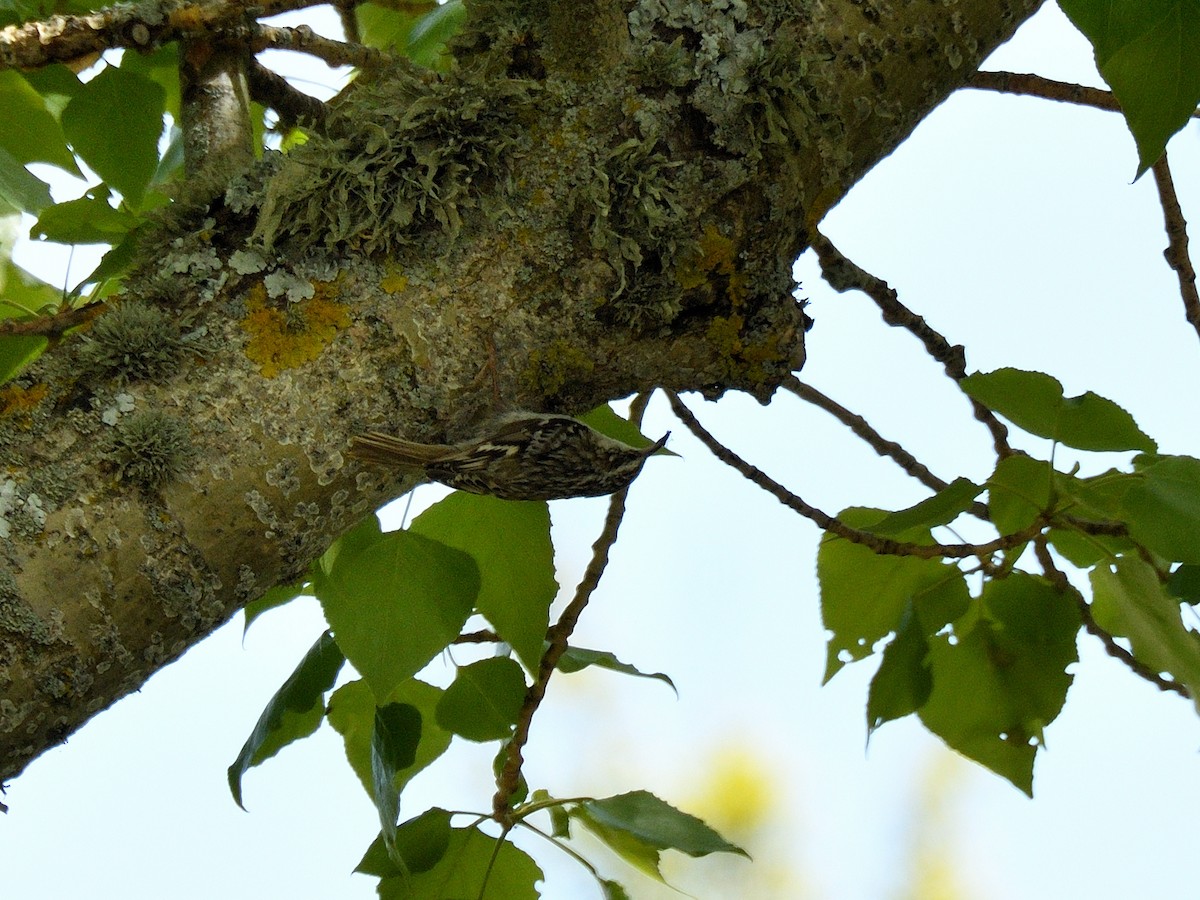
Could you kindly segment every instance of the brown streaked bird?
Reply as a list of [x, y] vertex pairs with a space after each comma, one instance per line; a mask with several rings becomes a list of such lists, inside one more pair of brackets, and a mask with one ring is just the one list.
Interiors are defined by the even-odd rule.
[[482, 437], [456, 445], [420, 443], [374, 432], [354, 437], [349, 452], [357, 458], [383, 466], [420, 471], [430, 479], [459, 490], [516, 500], [544, 500], [606, 495], [627, 486], [640, 471], [647, 457], [664, 447], [669, 433], [645, 448], [636, 448], [600, 433], [579, 420], [564, 415], [514, 412], [495, 420], [494, 427]]

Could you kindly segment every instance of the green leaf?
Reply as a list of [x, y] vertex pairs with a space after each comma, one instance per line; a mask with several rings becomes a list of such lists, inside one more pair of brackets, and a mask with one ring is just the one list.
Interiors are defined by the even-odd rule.
[[[604, 404], [579, 417], [578, 419], [601, 433], [634, 447], [643, 448], [651, 446], [656, 441], [647, 437], [632, 422], [616, 413], [608, 404]], [[677, 455], [664, 448], [659, 453], [670, 455]]]
[[[371, 741], [374, 729], [375, 699], [368, 685], [360, 680], [340, 686], [329, 698], [327, 717], [330, 724], [343, 738], [347, 758], [368, 795], [374, 799], [371, 754]], [[393, 774], [393, 784], [399, 792], [416, 775], [444, 753], [451, 743], [452, 735], [436, 724], [436, 707], [443, 693], [441, 689], [414, 678], [401, 683], [386, 699], [385, 703], [403, 703], [414, 707], [421, 714], [422, 728], [414, 762], [408, 768]]]
[[443, 728], [471, 740], [480, 742], [508, 737], [525, 700], [526, 685], [523, 673], [519, 664], [507, 657], [493, 657], [459, 668], [454, 681], [446, 690], [437, 707], [437, 722]]
[[1200, 604], [1200, 565], [1181, 565], [1172, 572], [1166, 586], [1172, 595], [1191, 605]]
[[1003, 579], [986, 582], [978, 610], [956, 623], [953, 637], [942, 634], [930, 638], [928, 658], [933, 678], [932, 693], [918, 712], [925, 725], [954, 749], [991, 769], [1031, 795], [1035, 752], [1043, 743], [1043, 729], [1058, 715], [1073, 677], [1064, 670], [1077, 659], [1076, 638], [1081, 619], [1074, 603], [1041, 578], [1015, 572]]
[[1051, 527], [1046, 534], [1055, 550], [1077, 568], [1087, 569], [1101, 562], [1114, 560], [1117, 556], [1132, 550], [1134, 546], [1129, 539], [1113, 535], [1093, 534], [1069, 528]]
[[331, 688], [344, 661], [342, 654], [328, 630], [312, 646], [294, 671], [270, 700], [234, 763], [228, 769], [228, 782], [235, 801], [242, 808], [241, 778], [248, 769], [271, 757], [287, 744], [313, 733], [319, 725], [324, 714], [323, 694]]
[[110, 283], [116, 284], [120, 276], [127, 272], [134, 262], [141, 235], [145, 224], [131, 229], [119, 242], [105, 253], [94, 270], [82, 279], [81, 284], [93, 283], [99, 285]]
[[506, 840], [500, 842], [475, 828], [454, 828], [451, 832], [445, 853], [433, 867], [423, 872], [384, 878], [378, 885], [379, 900], [537, 900], [539, 894], [535, 885], [544, 877], [542, 871], [528, 855]]
[[418, 710], [409, 704], [391, 703], [375, 709], [371, 743], [372, 792], [381, 823], [384, 841], [392, 858], [398, 860], [394, 842], [399, 811], [399, 801], [402, 788], [395, 785], [395, 777], [414, 763], [422, 729], [422, 718]]
[[867, 707], [868, 735], [886, 722], [906, 716], [916, 711], [928, 700], [932, 687], [932, 678], [927, 660], [928, 642], [926, 631], [915, 614], [910, 610], [905, 612], [894, 639], [883, 651], [880, 666], [870, 684]]
[[446, 855], [452, 833], [451, 812], [435, 807], [399, 825], [396, 830], [394, 846], [395, 859], [388, 854], [382, 834], [375, 839], [354, 871], [358, 873], [381, 877], [421, 873], [430, 870]]
[[409, 33], [420, 16], [389, 8], [382, 4], [367, 2], [356, 6], [355, 13], [359, 28], [360, 41], [366, 46], [389, 51], [406, 47]]
[[[921, 598], [937, 596], [951, 597], [950, 606], [965, 606], [968, 593], [963, 575], [957, 567], [939, 561], [907, 556], [878, 555], [865, 546], [826, 534], [818, 551], [818, 574], [823, 622], [830, 635], [827, 651], [827, 664], [823, 680], [827, 682], [848, 662], [860, 660], [873, 653], [876, 643], [899, 628], [905, 612], [915, 604], [927, 602]], [[868, 528], [886, 515], [879, 510], [851, 509], [838, 514], [842, 520], [855, 527]]]
[[32, 213], [37, 213], [54, 203], [47, 185], [29, 172], [19, 160], [0, 146], [0, 205], [6, 205], [12, 209]]
[[38, 220], [31, 229], [31, 237], [66, 244], [94, 244], [98, 243], [119, 244], [128, 233], [141, 223], [141, 218], [123, 209], [113, 208], [105, 198], [106, 192], [103, 187], [91, 189], [81, 198], [53, 205], [43, 211]]
[[1097, 67], [1119, 102], [1139, 149], [1138, 177], [1159, 159], [1169, 138], [1184, 127], [1200, 100], [1200, 7], [1192, 0], [1060, 0], [1061, 8], [1093, 44]]
[[1200, 696], [1200, 636], [1184, 627], [1178, 598], [1172, 596], [1149, 565], [1136, 556], [1126, 556], [1117, 561], [1114, 569], [1105, 566], [1094, 568], [1090, 574], [1093, 591], [1092, 613], [1098, 625], [1115, 636], [1128, 638], [1134, 656], [1155, 672], [1168, 673], [1187, 687], [1193, 698]]
[[630, 896], [624, 886], [618, 882], [607, 879], [600, 879], [599, 883], [601, 887], [604, 900], [630, 900]]
[[0, 384], [7, 382], [24, 370], [32, 361], [38, 358], [48, 345], [48, 340], [40, 337], [29, 337], [5, 335], [0, 337]]
[[988, 373], [975, 373], [960, 381], [960, 386], [968, 395], [1030, 433], [1079, 449], [1097, 451], [1139, 450], [1152, 453], [1156, 448], [1155, 442], [1141, 431], [1129, 413], [1112, 401], [1089, 392], [1077, 397], [1064, 398], [1062, 384], [1048, 374], [1005, 368]]
[[158, 141], [163, 129], [164, 91], [158, 84], [146, 77], [129, 70], [110, 66], [84, 85], [63, 111], [62, 126], [75, 151], [106, 182], [119, 190], [132, 209], [140, 208], [145, 190], [158, 164]]
[[122, 56], [120, 67], [124, 71], [136, 74], [153, 81], [163, 89], [163, 111], [169, 113], [177, 124], [181, 119], [178, 45], [172, 42], [160, 45], [149, 52], [127, 52]]
[[644, 672], [629, 664], [622, 662], [611, 652], [568, 646], [560, 658], [556, 668], [565, 673], [574, 673], [593, 666], [637, 677], [659, 680], [668, 685], [678, 696], [678, 691], [671, 678], [663, 673], [650, 673]]
[[989, 512], [993, 523], [1002, 534], [1013, 534], [1028, 528], [1042, 515], [1051, 511], [1054, 495], [1054, 471], [1048, 462], [1033, 459], [1021, 453], [1001, 459], [987, 483]]
[[243, 608], [245, 620], [243, 634], [247, 632], [251, 624], [260, 616], [271, 609], [281, 606], [304, 594], [307, 587], [307, 581], [293, 584], [279, 585], [269, 589], [259, 598], [246, 604]]
[[20, 124], [16, 127], [0, 128], [0, 146], [21, 163], [43, 162], [55, 165], [74, 175], [82, 176], [69, 149], [60, 124], [47, 108], [46, 103], [29, 81], [16, 71], [0, 71], [0, 106], [8, 122]]
[[22, 72], [22, 76], [41, 97], [45, 107], [57, 120], [61, 120], [61, 114], [70, 100], [82, 89], [83, 83], [76, 74], [63, 64], [57, 63], [39, 69]]
[[750, 858], [743, 849], [729, 842], [700, 819], [684, 813], [647, 791], [635, 791], [607, 798], [583, 801], [570, 813], [613, 850], [640, 870], [661, 881], [659, 858], [661, 850], [673, 849], [697, 858], [716, 852], [734, 853]]
[[930, 528], [951, 523], [970, 507], [983, 488], [964, 478], [958, 478], [931, 497], [907, 509], [891, 513], [867, 529], [873, 533], [883, 535], [895, 535], [913, 528]]
[[450, 61], [446, 54], [446, 44], [461, 28], [467, 14], [461, 0], [448, 0], [416, 20], [407, 35], [405, 54], [417, 64], [441, 70], [449, 69]]
[[339, 548], [330, 550], [313, 570], [313, 592], [320, 601], [341, 649], [382, 701], [396, 686], [416, 673], [457, 636], [472, 610], [480, 584], [477, 566], [470, 555], [417, 534], [401, 531], [380, 534], [371, 528], [350, 533]]
[[1122, 505], [1131, 538], [1169, 560], [1200, 565], [1200, 460], [1184, 456], [1138, 457], [1138, 476], [1124, 493]]
[[509, 501], [456, 491], [414, 519], [410, 531], [470, 554], [478, 565], [481, 585], [474, 604], [506, 642], [510, 644], [529, 671], [537, 672], [549, 623], [549, 608], [557, 594], [548, 506], [545, 502]]

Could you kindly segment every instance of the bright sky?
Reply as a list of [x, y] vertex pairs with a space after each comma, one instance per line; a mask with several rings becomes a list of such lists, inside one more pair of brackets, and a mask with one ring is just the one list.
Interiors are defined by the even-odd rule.
[[[713, 461], [657, 401], [645, 427], [655, 437], [670, 428], [677, 458], [655, 458], [631, 493], [630, 511], [608, 573], [577, 635], [578, 642], [674, 678], [681, 697], [657, 683], [592, 672], [556, 679], [533, 731], [529, 780], [559, 796], [602, 795], [643, 787], [696, 812], [709, 782], [728, 767], [763, 778], [771, 791], [762, 828], [730, 837], [746, 840], [757, 861], [685, 861], [671, 870], [701, 900], [735, 897], [837, 900], [900, 898], [923, 851], [936, 854], [961, 897], [981, 900], [1192, 896], [1195, 889], [1195, 811], [1200, 808], [1200, 727], [1190, 705], [1138, 681], [1087, 640], [1064, 714], [1048, 730], [1031, 801], [998, 777], [952, 756], [914, 722], [887, 725], [864, 752], [866, 687], [874, 664], [855, 665], [821, 688], [824, 653], [814, 574], [817, 531]], [[963, 91], [934, 114], [829, 215], [823, 229], [848, 256], [885, 280], [950, 340], [966, 343], [970, 369], [1012, 365], [1053, 373], [1072, 395], [1090, 389], [1124, 404], [1166, 452], [1200, 452], [1193, 386], [1200, 383], [1200, 352], [1161, 252], [1166, 243], [1151, 177], [1131, 185], [1136, 163], [1132, 140], [1117, 115], [1018, 98]], [[344, 762], [337, 736], [327, 729], [246, 776], [246, 814], [229, 798], [224, 775], [265, 703], [325, 626], [314, 602], [304, 601], [263, 618], [243, 641], [241, 617], [36, 763], [8, 789], [9, 814], [0, 818], [0, 864], [5, 899], [374, 898], [373, 881], [348, 874], [378, 829], [374, 811]], [[815, 321], [804, 377], [904, 444], [941, 476], [984, 478], [991, 467], [986, 434], [910, 335], [884, 327], [868, 300], [829, 292], [809, 255], [798, 266]], [[856, 503], [901, 508], [923, 497], [917, 487], [823, 415], [782, 394], [769, 409], [741, 397], [691, 405], [716, 435], [828, 512]], [[1050, 5], [989, 66], [1099, 84], [1085, 43]], [[489, 805], [491, 745], [461, 747], [414, 782], [403, 813], [414, 816], [427, 804], [482, 810]], [[553, 504], [563, 581], [572, 585], [587, 559], [604, 503], [571, 501]], [[545, 898], [595, 900], [600, 892], [547, 844], [526, 844], [550, 873]], [[1172, 164], [1185, 212], [1200, 223], [1200, 172], [1193, 125], [1172, 143]], [[612, 866], [638, 899], [660, 896], [644, 878]], [[438, 495], [428, 487], [417, 492], [422, 505]]]

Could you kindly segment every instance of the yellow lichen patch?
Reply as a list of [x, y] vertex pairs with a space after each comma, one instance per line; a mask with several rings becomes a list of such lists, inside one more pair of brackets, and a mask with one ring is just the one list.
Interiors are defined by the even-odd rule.
[[406, 288], [408, 283], [407, 276], [400, 274], [389, 274], [381, 280], [380, 285], [384, 291], [390, 294], [402, 293]]
[[688, 258], [678, 272], [679, 283], [686, 290], [697, 288], [706, 283], [712, 275], [721, 275], [732, 276], [736, 273], [734, 241], [720, 233], [714, 225], [708, 224], [700, 240], [698, 253]]
[[48, 392], [47, 386], [43, 384], [37, 384], [27, 388], [17, 385], [10, 384], [0, 389], [0, 417], [6, 418], [12, 416], [28, 417], [29, 413], [44, 399]]
[[586, 353], [566, 341], [557, 340], [544, 349], [534, 349], [530, 354], [527, 371], [529, 379], [536, 388], [548, 396], [556, 394], [569, 383], [576, 379], [588, 376], [594, 368], [594, 362]]
[[247, 300], [247, 313], [240, 323], [249, 336], [245, 351], [248, 358], [257, 363], [263, 376], [271, 379], [284, 370], [297, 367], [316, 358], [334, 339], [338, 330], [349, 326], [350, 318], [347, 307], [328, 298], [329, 287], [328, 283], [317, 283], [317, 295], [307, 300], [287, 304], [286, 311], [269, 305], [264, 288], [259, 284], [252, 289]]
[[743, 347], [741, 332], [745, 322], [741, 315], [736, 314], [729, 317], [715, 317], [711, 322], [706, 333], [707, 342], [718, 348], [726, 357], [737, 357], [742, 353]]

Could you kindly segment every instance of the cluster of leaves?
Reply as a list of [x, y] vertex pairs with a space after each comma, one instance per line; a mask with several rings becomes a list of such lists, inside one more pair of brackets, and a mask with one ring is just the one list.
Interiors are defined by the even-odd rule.
[[[545, 502], [518, 502], [456, 492], [428, 509], [403, 530], [383, 533], [374, 515], [344, 536], [312, 568], [305, 584], [279, 588], [247, 607], [247, 625], [263, 612], [306, 592], [318, 597], [330, 625], [267, 706], [228, 774], [235, 801], [242, 803], [242, 776], [287, 744], [313, 733], [325, 719], [344, 738], [347, 758], [379, 812], [381, 831], [356, 870], [379, 877], [382, 898], [534, 897], [541, 871], [529, 856], [504, 838], [516, 825], [538, 831], [560, 844], [570, 837], [572, 822], [581, 825], [642, 871], [659, 878], [660, 851], [671, 848], [696, 856], [719, 851], [742, 853], [702, 822], [641, 791], [603, 799], [556, 799], [519, 783], [499, 837], [480, 830], [493, 812], [453, 813], [435, 807], [399, 824], [402, 791], [411, 779], [446, 751], [454, 737], [476, 742], [499, 741], [501, 762], [526, 706], [531, 681], [542, 669], [552, 602], [557, 594], [548, 508]], [[473, 615], [482, 616], [494, 631], [485, 637], [499, 641], [498, 654], [456, 667], [453, 683], [443, 689], [416, 677], [429, 662], [459, 641]], [[643, 673], [607, 652], [569, 646], [557, 663], [558, 672], [573, 672], [594, 666], [671, 683], [667, 675]], [[361, 677], [333, 688], [347, 659]], [[608, 898], [626, 896], [619, 884], [596, 875]], [[550, 814], [550, 831], [544, 833], [528, 819], [543, 810]], [[589, 419], [599, 425], [621, 421], [606, 408]], [[470, 824], [455, 826], [456, 815]]]
[[[867, 701], [868, 728], [914, 713], [950, 746], [997, 772], [1031, 794], [1034, 757], [1043, 743], [1043, 730], [1060, 712], [1073, 677], [1064, 670], [1077, 659], [1076, 638], [1082, 625], [1099, 634], [1139, 673], [1195, 699], [1200, 693], [1200, 635], [1185, 626], [1180, 605], [1200, 603], [1200, 459], [1162, 454], [1126, 411], [1093, 393], [1066, 399], [1058, 381], [1045, 374], [1005, 369], [964, 379], [967, 394], [1033, 435], [1083, 451], [1139, 451], [1129, 471], [1109, 470], [1090, 476], [1056, 470], [1053, 459], [1039, 460], [1017, 452], [1003, 455], [984, 485], [960, 478], [926, 501], [902, 511], [847, 509], [838, 518], [866, 533], [922, 546], [934, 545], [932, 532], [966, 518], [986, 490], [986, 517], [1001, 535], [1029, 535], [993, 557], [978, 556], [972, 569], [952, 558], [878, 554], [865, 545], [827, 533], [820, 548], [818, 569], [824, 621], [830, 632], [826, 681], [848, 663], [873, 655], [885, 640]], [[1057, 568], [1061, 562], [1088, 571], [1091, 601]], [[1017, 568], [1032, 556], [1042, 571], [1034, 573]], [[979, 586], [973, 593], [967, 579], [978, 575]]]

